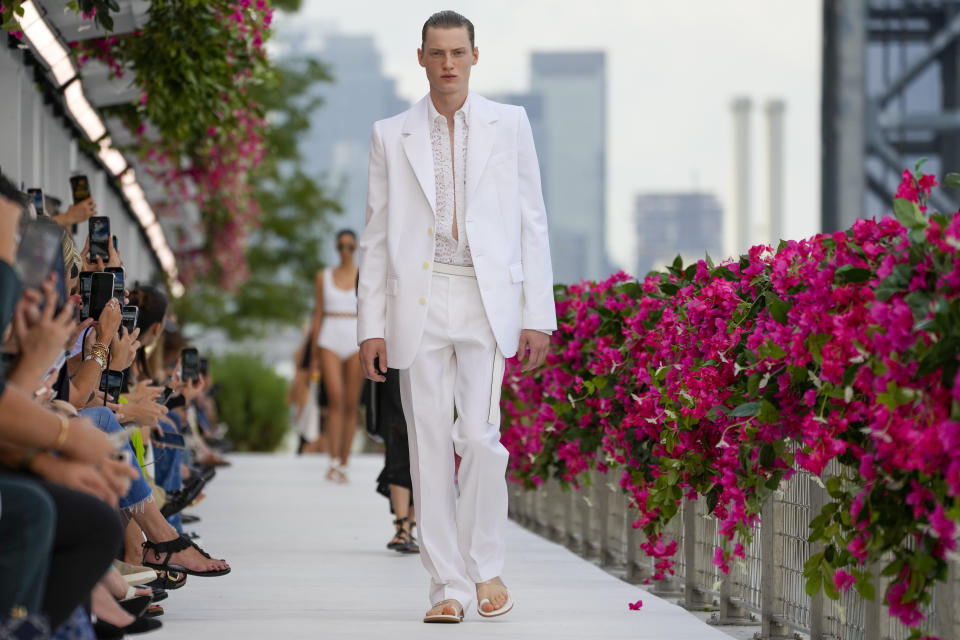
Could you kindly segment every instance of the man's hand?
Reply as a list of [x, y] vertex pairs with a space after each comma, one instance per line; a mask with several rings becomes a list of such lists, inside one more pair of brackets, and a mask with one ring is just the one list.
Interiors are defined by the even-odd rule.
[[522, 363], [526, 358], [526, 362], [523, 365], [521, 371], [526, 372], [533, 370], [541, 366], [545, 361], [547, 353], [549, 349], [550, 337], [542, 332], [531, 329], [523, 329], [520, 336], [517, 357]]
[[[387, 371], [387, 359], [385, 341], [383, 338], [372, 338], [364, 341], [361, 345], [359, 354], [364, 374], [367, 379], [382, 382], [386, 381], [385, 375]], [[377, 368], [374, 360], [378, 360], [379, 370]]]

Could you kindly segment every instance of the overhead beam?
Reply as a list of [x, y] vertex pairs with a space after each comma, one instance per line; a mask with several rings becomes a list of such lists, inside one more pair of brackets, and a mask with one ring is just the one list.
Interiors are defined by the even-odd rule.
[[960, 12], [951, 18], [946, 24], [931, 40], [928, 49], [915, 60], [908, 64], [899, 77], [895, 78], [877, 98], [876, 102], [880, 110], [884, 108], [916, 79], [943, 51], [960, 37]]

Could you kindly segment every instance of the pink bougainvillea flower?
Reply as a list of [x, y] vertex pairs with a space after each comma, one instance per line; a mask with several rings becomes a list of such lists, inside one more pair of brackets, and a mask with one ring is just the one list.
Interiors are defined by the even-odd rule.
[[638, 611], [642, 609], [643, 604], [642, 600], [639, 600], [633, 603], [629, 603], [629, 610], [636, 611]]
[[841, 569], [835, 572], [833, 579], [835, 588], [844, 593], [848, 592], [852, 586], [856, 583], [856, 578], [851, 574]]

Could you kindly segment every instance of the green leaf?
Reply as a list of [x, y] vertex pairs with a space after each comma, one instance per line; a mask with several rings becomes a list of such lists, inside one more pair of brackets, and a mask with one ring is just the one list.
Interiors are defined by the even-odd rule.
[[960, 337], [954, 336], [950, 336], [935, 343], [930, 350], [920, 361], [915, 377], [920, 378], [926, 377], [943, 367], [951, 360], [955, 360], [960, 354]]
[[761, 406], [761, 402], [748, 402], [739, 405], [729, 414], [734, 417], [751, 417], [755, 416], [759, 413]]
[[808, 578], [805, 584], [805, 592], [811, 598], [817, 595], [821, 589], [822, 581], [822, 576], [819, 570]]
[[835, 273], [836, 278], [845, 283], [860, 283], [868, 281], [874, 273], [869, 269], [848, 264], [838, 268]]
[[718, 487], [714, 486], [706, 495], [706, 502], [708, 513], [712, 514], [718, 502], [720, 493]]
[[895, 216], [900, 223], [909, 229], [917, 230], [927, 228], [928, 222], [920, 211], [917, 204], [904, 198], [894, 198], [894, 212]]
[[776, 457], [776, 453], [772, 444], [769, 443], [765, 443], [761, 446], [758, 458], [759, 465], [764, 468], [771, 468], [774, 464]]
[[666, 295], [673, 296], [677, 294], [680, 288], [677, 284], [667, 282], [669, 283], [663, 283], [659, 285], [660, 290]]
[[928, 161], [928, 157], [921, 157], [917, 162], [915, 166], [914, 174], [921, 174], [921, 169]]
[[943, 179], [942, 183], [944, 187], [960, 189], [960, 173], [951, 172], [946, 174]]
[[774, 319], [781, 324], [786, 324], [788, 319], [787, 317], [792, 305], [779, 298], [773, 291], [765, 291], [764, 296], [767, 310]]
[[857, 580], [855, 584], [855, 587], [862, 597], [870, 601], [874, 601], [876, 597], [875, 585], [868, 575]]

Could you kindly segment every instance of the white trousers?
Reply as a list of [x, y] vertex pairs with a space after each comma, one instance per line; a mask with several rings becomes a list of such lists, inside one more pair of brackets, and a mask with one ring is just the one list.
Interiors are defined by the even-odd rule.
[[[399, 374], [402, 403], [408, 431], [411, 475], [422, 562], [431, 576], [430, 604], [454, 598], [466, 607], [475, 597], [475, 584], [501, 575], [504, 563], [507, 510], [506, 468], [509, 454], [500, 443], [499, 394], [503, 376], [503, 360], [484, 312], [476, 279], [468, 276], [434, 273], [424, 334], [413, 365]], [[462, 457], [456, 485], [454, 449]]]

